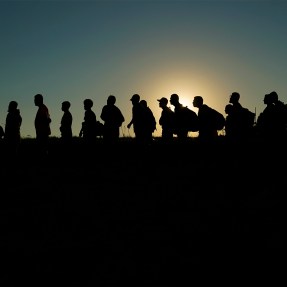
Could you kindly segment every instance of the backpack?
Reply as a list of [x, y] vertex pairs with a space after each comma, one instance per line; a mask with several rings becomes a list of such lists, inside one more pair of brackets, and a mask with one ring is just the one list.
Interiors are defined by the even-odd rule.
[[95, 126], [95, 132], [96, 136], [103, 136], [104, 128], [104, 124], [99, 121], [96, 121]]
[[187, 107], [184, 107], [183, 110], [185, 114], [185, 122], [184, 120], [187, 130], [193, 132], [197, 132], [199, 130], [199, 126], [198, 117], [196, 113], [192, 110]]
[[211, 112], [210, 114], [210, 118], [214, 125], [214, 128], [219, 131], [220, 130], [222, 130], [225, 126], [225, 117], [221, 113], [214, 109], [210, 107], [209, 107]]
[[279, 101], [278, 102], [275, 106], [277, 111], [277, 113], [278, 119], [281, 124], [286, 125], [287, 123], [287, 105], [283, 103], [285, 102]]
[[244, 108], [242, 110], [242, 119], [243, 123], [246, 128], [252, 128], [254, 126], [255, 122], [255, 113], [254, 113], [249, 110], [250, 109]]

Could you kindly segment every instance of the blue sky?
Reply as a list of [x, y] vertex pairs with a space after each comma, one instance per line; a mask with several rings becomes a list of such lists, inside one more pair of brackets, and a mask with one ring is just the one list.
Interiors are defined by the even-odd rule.
[[[131, 118], [131, 95], [137, 93], [146, 100], [158, 121], [161, 111], [156, 100], [162, 97], [169, 98], [172, 93], [177, 93], [182, 103], [197, 111], [192, 106], [193, 97], [199, 95], [203, 97], [205, 103], [223, 113], [231, 93], [237, 90], [241, 95], [241, 104], [258, 114], [264, 110], [263, 98], [265, 94], [275, 90], [282, 101], [287, 102], [287, 33], [287, 2], [275, 0], [269, 1], [220, 0], [206, 1], [124, 0], [111, 1], [68, 1], [0, 1], [1, 66], [0, 71], [0, 124], [4, 127], [9, 101], [14, 100], [18, 102], [23, 120], [21, 131], [23, 137], [30, 136], [35, 138], [34, 119], [37, 109], [34, 105], [33, 99], [35, 94], [42, 93], [51, 115], [52, 121], [51, 127], [53, 136], [60, 136], [59, 127], [62, 115], [61, 102], [68, 99], [71, 103], [71, 111], [73, 115], [73, 134], [78, 135], [84, 114], [83, 101], [87, 97], [94, 101], [94, 110], [98, 119], [109, 95], [114, 94], [117, 100], [116, 104], [122, 111], [126, 120], [121, 131], [121, 135], [133, 135], [133, 130], [127, 131], [126, 126]], [[160, 135], [162, 129], [157, 125], [156, 135]]]

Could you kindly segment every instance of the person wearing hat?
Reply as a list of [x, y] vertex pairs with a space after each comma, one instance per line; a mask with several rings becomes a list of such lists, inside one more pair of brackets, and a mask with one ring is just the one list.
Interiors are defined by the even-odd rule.
[[137, 94], [135, 94], [131, 97], [130, 101], [131, 101], [133, 106], [132, 109], [132, 118], [128, 125], [127, 126], [128, 130], [133, 124], [133, 127], [135, 135], [136, 140], [140, 143], [144, 142], [145, 138], [144, 131], [144, 124], [145, 126], [144, 117], [144, 109], [142, 105], [140, 103], [140, 96]]
[[157, 100], [159, 103], [159, 107], [162, 108], [161, 117], [160, 115], [159, 124], [161, 125], [162, 129], [162, 139], [166, 141], [168, 141], [172, 139], [173, 137], [175, 121], [174, 113], [171, 109], [171, 108], [167, 106], [168, 102], [168, 99], [164, 97], [161, 97], [163, 98]]

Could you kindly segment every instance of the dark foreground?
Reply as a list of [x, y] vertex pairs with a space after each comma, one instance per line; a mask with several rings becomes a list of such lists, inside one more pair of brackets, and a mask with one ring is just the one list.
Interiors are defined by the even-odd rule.
[[215, 145], [201, 145], [192, 140], [184, 144], [176, 143], [166, 145], [156, 142], [151, 146], [142, 149], [129, 140], [124, 140], [114, 149], [106, 147], [100, 140], [93, 151], [89, 152], [79, 140], [70, 150], [63, 149], [55, 139], [51, 146], [46, 163], [36, 156], [33, 141], [22, 142], [19, 157], [11, 163], [3, 162], [1, 169], [1, 208], [0, 212], [1, 244], [1, 285], [8, 286], [108, 286], [243, 286], [285, 286], [286, 258], [285, 246], [286, 214], [286, 150], [283, 145], [277, 146], [255, 141], [236, 146], [220, 142]]

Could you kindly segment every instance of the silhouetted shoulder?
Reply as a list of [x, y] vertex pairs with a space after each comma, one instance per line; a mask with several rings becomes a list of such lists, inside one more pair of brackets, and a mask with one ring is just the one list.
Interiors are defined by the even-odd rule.
[[2, 126], [0, 126], [0, 140], [3, 139], [4, 135], [4, 130]]

